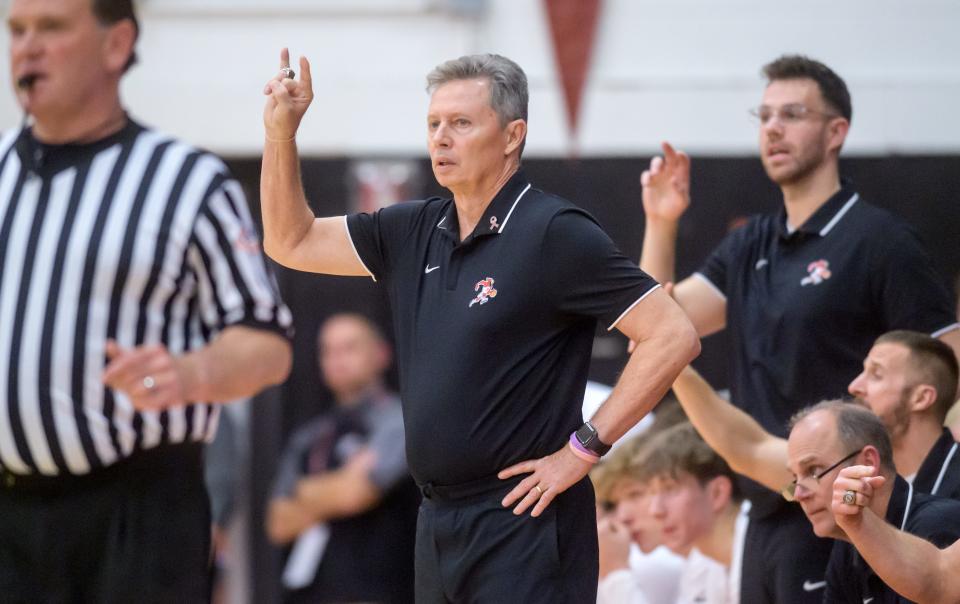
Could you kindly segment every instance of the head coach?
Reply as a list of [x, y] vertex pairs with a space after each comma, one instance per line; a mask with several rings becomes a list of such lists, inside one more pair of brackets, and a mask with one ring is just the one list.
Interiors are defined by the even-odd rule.
[[[375, 213], [317, 219], [308, 208], [301, 184], [295, 135], [313, 95], [309, 62], [300, 58], [301, 79], [294, 79], [284, 50], [279, 74], [267, 84], [264, 118], [266, 132], [261, 189], [267, 253], [285, 266], [311, 272], [372, 277], [383, 285], [392, 303], [409, 466], [425, 497], [419, 516], [416, 555], [416, 598], [417, 602], [504, 601], [553, 602], [596, 599], [598, 562], [594, 499], [586, 473], [605, 451], [655, 404], [684, 364], [699, 352], [699, 344], [689, 320], [656, 283], [622, 254], [592, 218], [572, 203], [534, 188], [519, 165], [527, 131], [527, 80], [517, 64], [497, 55], [467, 56], [441, 64], [428, 75], [427, 145], [435, 177], [454, 197], [402, 203]], [[583, 424], [580, 411], [596, 321], [640, 341], [612, 394], [588, 424]]]

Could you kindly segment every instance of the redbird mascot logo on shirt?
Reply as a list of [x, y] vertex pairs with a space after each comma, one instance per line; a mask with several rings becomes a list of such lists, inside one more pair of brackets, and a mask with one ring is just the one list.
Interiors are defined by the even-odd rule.
[[829, 268], [829, 261], [822, 259], [810, 263], [807, 267], [808, 276], [801, 280], [801, 286], [812, 285], [817, 285], [830, 278], [832, 274]]
[[476, 283], [474, 291], [480, 292], [469, 303], [468, 308], [478, 303], [482, 305], [487, 303], [492, 298], [496, 297], [498, 291], [493, 287], [494, 283], [494, 279], [492, 277], [488, 277]]

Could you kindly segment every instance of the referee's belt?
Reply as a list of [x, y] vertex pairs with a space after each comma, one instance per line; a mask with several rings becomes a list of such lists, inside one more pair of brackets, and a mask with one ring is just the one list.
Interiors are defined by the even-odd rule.
[[101, 486], [116, 481], [129, 480], [173, 472], [187, 472], [193, 469], [203, 474], [203, 442], [188, 442], [187, 443], [165, 444], [152, 448], [135, 452], [129, 457], [118, 461], [108, 466], [94, 470], [86, 474], [74, 474], [64, 473], [54, 476], [39, 474], [19, 474], [10, 472], [6, 469], [0, 470], [0, 492], [12, 492], [53, 496]]

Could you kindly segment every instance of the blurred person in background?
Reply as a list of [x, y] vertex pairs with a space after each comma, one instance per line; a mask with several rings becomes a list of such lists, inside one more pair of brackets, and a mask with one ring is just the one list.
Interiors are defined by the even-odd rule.
[[246, 534], [248, 513], [245, 498], [249, 491], [250, 465], [249, 447], [250, 441], [249, 419], [251, 400], [235, 401], [221, 410], [216, 437], [206, 446], [204, 458], [206, 488], [210, 499], [212, 522], [212, 604], [225, 604], [230, 602], [231, 593], [242, 593], [247, 578], [244, 566], [248, 549]]
[[696, 602], [725, 604], [739, 602], [739, 564], [746, 527], [745, 505], [739, 492], [735, 475], [726, 462], [709, 447], [687, 421], [655, 435], [645, 444], [632, 463], [634, 476], [645, 491], [646, 512], [657, 525], [664, 545], [674, 552], [687, 557], [679, 582], [678, 604], [692, 604]]
[[[703, 337], [728, 328], [732, 345], [731, 400], [770, 433], [785, 437], [788, 418], [811, 402], [842, 395], [876, 336], [894, 329], [913, 329], [942, 339], [956, 351], [960, 348], [960, 330], [949, 294], [913, 231], [900, 219], [863, 201], [850, 182], [840, 177], [839, 156], [852, 122], [852, 102], [845, 82], [826, 65], [803, 56], [787, 54], [763, 67], [767, 83], [760, 105], [753, 112], [759, 123], [759, 151], [766, 174], [782, 191], [783, 203], [777, 211], [755, 217], [728, 235], [694, 275], [678, 282], [673, 295]], [[811, 533], [801, 513], [758, 485], [744, 480], [744, 495], [752, 501], [744, 563], [742, 601], [750, 604], [820, 602], [823, 592], [808, 586], [822, 586], [829, 548]], [[641, 268], [663, 283], [675, 281], [675, 258], [678, 223], [690, 204], [689, 157], [664, 143], [664, 157], [656, 157], [641, 177], [645, 223]]]
[[[645, 486], [636, 479], [637, 468], [633, 462], [638, 452], [656, 431], [652, 426], [647, 432], [621, 441], [607, 457], [591, 471], [590, 477], [595, 486], [598, 504], [599, 573], [598, 604], [675, 604], [679, 588], [679, 581], [684, 559], [664, 547], [659, 528], [649, 513]], [[658, 411], [658, 418], [666, 416]]]
[[297, 429], [291, 436], [280, 463], [267, 517], [267, 534], [276, 545], [292, 545], [285, 574], [286, 602], [413, 602], [413, 560], [416, 516], [420, 495], [407, 470], [401, 406], [398, 397], [386, 389], [382, 378], [392, 362], [389, 346], [376, 326], [362, 315], [336, 314], [325, 321], [318, 333], [318, 355], [323, 381], [335, 398], [336, 408]]
[[[416, 561], [416, 600], [423, 604], [451, 601], [558, 601], [571, 596], [590, 601], [596, 597], [598, 567], [594, 493], [586, 473], [615, 442], [656, 404], [683, 365], [699, 353], [699, 342], [687, 318], [658, 284], [621, 253], [594, 219], [570, 202], [532, 187], [520, 164], [527, 131], [527, 77], [514, 61], [492, 54], [467, 56], [440, 64], [427, 78], [430, 102], [425, 121], [427, 144], [436, 181], [452, 192], [452, 198], [401, 203], [371, 214], [317, 218], [307, 206], [301, 180], [295, 135], [314, 94], [309, 62], [301, 57], [299, 80], [292, 78], [287, 51], [281, 53], [281, 72], [265, 86], [265, 146], [260, 183], [267, 252], [284, 266], [319, 273], [370, 277], [382, 283], [389, 297], [395, 326], [409, 466], [425, 497], [418, 518]], [[581, 408], [597, 320], [638, 342], [610, 396], [588, 422], [582, 421]]]
[[687, 421], [652, 436], [640, 449], [628, 467], [631, 478], [643, 493], [636, 507], [619, 515], [628, 528], [647, 519], [655, 525], [664, 545], [674, 553], [685, 557], [679, 582], [678, 603], [709, 602], [723, 603], [739, 601], [739, 560], [747, 518], [740, 512], [742, 500], [737, 490], [734, 474], [724, 460], [707, 446]]
[[0, 593], [4, 602], [205, 602], [209, 599], [210, 511], [203, 475], [203, 443], [215, 435], [221, 403], [249, 396], [286, 379], [291, 363], [289, 311], [282, 305], [261, 251], [242, 189], [219, 158], [140, 124], [129, 116], [119, 96], [120, 80], [134, 61], [139, 25], [130, 0], [11, 0], [6, 17], [14, 92], [26, 117], [23, 126], [0, 134], [0, 493]]

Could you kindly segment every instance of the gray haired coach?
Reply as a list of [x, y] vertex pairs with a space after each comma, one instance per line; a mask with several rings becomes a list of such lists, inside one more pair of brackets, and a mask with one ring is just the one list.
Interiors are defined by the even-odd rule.
[[[267, 84], [266, 139], [261, 187], [267, 252], [284, 265], [308, 271], [372, 277], [383, 284], [393, 310], [409, 466], [423, 493], [415, 551], [417, 603], [493, 601], [548, 602], [596, 600], [598, 559], [593, 490], [586, 475], [592, 464], [659, 400], [681, 368], [697, 354], [700, 345], [688, 320], [657, 283], [621, 254], [596, 222], [570, 202], [535, 189], [519, 166], [526, 134], [527, 78], [514, 62], [496, 55], [468, 56], [439, 65], [428, 77], [427, 141], [436, 179], [454, 198], [407, 202], [370, 214], [315, 219], [307, 208], [299, 176], [294, 133], [312, 97], [310, 63], [300, 59], [301, 80], [291, 80], [285, 51], [278, 76]], [[611, 397], [586, 425], [579, 414], [597, 320], [610, 329], [617, 328], [639, 343]]]

